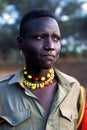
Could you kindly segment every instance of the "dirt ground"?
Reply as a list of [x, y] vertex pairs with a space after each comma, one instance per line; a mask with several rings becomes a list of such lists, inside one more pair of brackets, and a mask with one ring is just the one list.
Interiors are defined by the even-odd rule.
[[[57, 61], [57, 63], [55, 65], [59, 70], [68, 74], [72, 76], [73, 76], [78, 79], [81, 84], [82, 85], [86, 87], [87, 87], [87, 58], [80, 58], [76, 59], [78, 58], [69, 59], [71, 58], [67, 59], [69, 58], [65, 59], [67, 58], [63, 59], [65, 58], [62, 59]], [[0, 63], [0, 78], [1, 78], [12, 73], [15, 73], [20, 67], [23, 63], [9, 63], [11, 64], [4, 63]]]

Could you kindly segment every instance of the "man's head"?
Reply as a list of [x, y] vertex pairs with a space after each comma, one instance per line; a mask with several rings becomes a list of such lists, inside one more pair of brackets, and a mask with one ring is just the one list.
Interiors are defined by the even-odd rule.
[[26, 29], [25, 30], [27, 22], [29, 22], [29, 21], [43, 17], [50, 17], [56, 20], [56, 19], [53, 13], [47, 10], [40, 9], [36, 10], [38, 9], [34, 10], [32, 10], [26, 13], [21, 20], [20, 27], [20, 33], [19, 31], [20, 36], [25, 37], [26, 33], [25, 31]]
[[22, 19], [20, 26], [20, 35], [18, 39], [18, 41], [20, 44], [20, 48], [24, 54], [26, 63], [29, 66], [35, 68], [49, 68], [54, 64], [56, 60], [58, 55], [59, 55], [61, 46], [60, 43], [60, 32], [58, 24], [53, 14], [48, 11], [42, 10], [33, 10], [24, 15], [24, 17]]

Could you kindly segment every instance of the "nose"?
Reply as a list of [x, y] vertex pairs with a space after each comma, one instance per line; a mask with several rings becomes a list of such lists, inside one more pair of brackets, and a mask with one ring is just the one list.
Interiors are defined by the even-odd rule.
[[55, 50], [54, 42], [53, 42], [51, 38], [47, 38], [44, 42], [45, 42], [44, 45], [44, 49], [47, 50]]

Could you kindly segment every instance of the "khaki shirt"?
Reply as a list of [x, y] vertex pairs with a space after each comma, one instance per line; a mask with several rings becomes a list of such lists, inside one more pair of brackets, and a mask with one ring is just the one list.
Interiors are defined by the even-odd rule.
[[60, 83], [58, 83], [58, 89], [54, 97], [50, 110], [49, 115], [47, 115], [45, 111], [35, 95], [26, 87], [25, 88], [21, 87], [20, 79], [21, 75], [21, 70], [16, 73], [15, 75], [11, 75], [0, 80], [0, 117], [4, 119], [6, 121], [1, 125], [0, 126], [0, 130], [76, 130], [77, 123], [78, 117], [79, 109], [81, 102], [81, 90], [80, 85], [77, 80], [68, 75], [65, 74], [54, 68], [56, 74], [59, 79]]

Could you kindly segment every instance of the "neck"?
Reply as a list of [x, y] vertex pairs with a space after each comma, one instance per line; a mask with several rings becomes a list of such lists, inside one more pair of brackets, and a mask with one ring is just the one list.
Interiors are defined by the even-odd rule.
[[34, 77], [37, 76], [39, 78], [43, 76], [47, 76], [45, 75], [49, 72], [50, 68], [48, 69], [43, 69], [45, 68], [42, 69], [34, 67], [31, 67], [26, 65], [26, 69], [28, 73]]
[[[54, 72], [53, 68], [49, 69], [49, 71], [47, 74], [47, 70], [44, 70], [43, 74], [44, 72], [44, 74], [43, 76], [41, 71], [39, 72], [40, 74], [34, 75], [34, 76], [30, 74], [27, 68], [25, 66], [22, 70], [22, 79], [24, 84], [28, 87], [34, 89], [39, 88], [43, 88], [45, 86], [49, 86], [49, 84], [52, 84], [54, 77]], [[33, 72], [34, 73], [37, 71]], [[39, 77], [37, 76], [39, 75]]]

